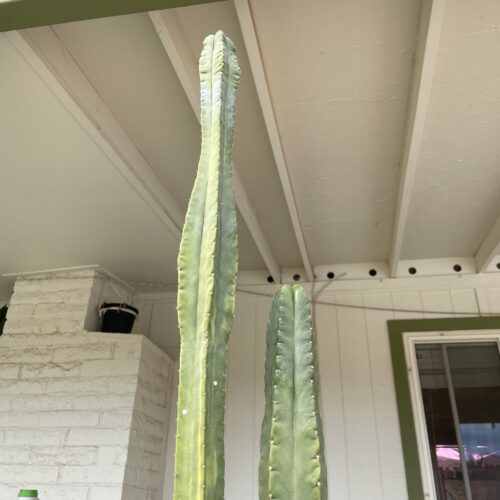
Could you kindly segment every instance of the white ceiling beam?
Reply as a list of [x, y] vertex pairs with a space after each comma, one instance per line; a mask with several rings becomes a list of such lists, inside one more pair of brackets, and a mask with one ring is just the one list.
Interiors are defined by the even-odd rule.
[[251, 10], [247, 0], [234, 0], [236, 10], [257, 92], [270, 143], [274, 157], [293, 228], [307, 278], [310, 282], [314, 280], [313, 268], [309, 257], [304, 235], [302, 228], [295, 198], [282, 145], [266, 77]]
[[56, 97], [109, 159], [118, 171], [160, 219], [176, 239], [180, 240], [184, 214], [182, 210], [120, 124], [114, 117], [109, 109], [51, 27], [39, 28], [8, 33], [4, 35], [44, 82]]
[[414, 65], [405, 140], [401, 166], [401, 172], [392, 240], [389, 261], [389, 270], [392, 277], [397, 276], [398, 266], [400, 260], [407, 223], [410, 202], [423, 135], [426, 116], [440, 41], [440, 36], [445, 13], [446, 0], [424, 0], [421, 13], [418, 44]]
[[[399, 282], [414, 283], [411, 287], [417, 288], [423, 279], [430, 277], [441, 277], [446, 279], [450, 277], [470, 278], [477, 274], [475, 261], [473, 257], [459, 257], [447, 258], [400, 260], [400, 271], [397, 278], [390, 278], [387, 262], [383, 261], [348, 263], [334, 263], [326, 265], [316, 265], [314, 269], [315, 277], [315, 283], [340, 282], [362, 282], [367, 284], [367, 288], [371, 286], [368, 282], [376, 282], [395, 283]], [[268, 284], [266, 272], [258, 271], [244, 271], [238, 275], [238, 285], [264, 285]], [[308, 283], [303, 269], [286, 268], [282, 270], [282, 283], [299, 283], [304, 284]], [[316, 290], [323, 288], [318, 286]], [[488, 273], [491, 275], [499, 273]]]
[[498, 248], [500, 245], [500, 215], [493, 225], [477, 251], [475, 255], [476, 266], [479, 273], [486, 272], [493, 260], [499, 252]]
[[[188, 44], [182, 32], [175, 11], [151, 11], [149, 15], [182, 86], [198, 122], [200, 122], [200, 116], [199, 93], [197, 84], [198, 78], [196, 59], [193, 54], [189, 51]], [[243, 218], [266, 265], [275, 282], [281, 282], [281, 274], [280, 267], [273, 253], [261, 228], [238, 172], [235, 165], [233, 180], [236, 203]]]

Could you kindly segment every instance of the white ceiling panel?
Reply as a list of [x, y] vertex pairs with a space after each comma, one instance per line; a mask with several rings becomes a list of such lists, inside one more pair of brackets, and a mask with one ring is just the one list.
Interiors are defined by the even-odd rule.
[[470, 256], [474, 254], [500, 212], [500, 4], [492, 0], [482, 0], [475, 2], [453, 0], [448, 2], [432, 89], [421, 151], [410, 208], [410, 212], [403, 250], [403, 258], [427, 258], [451, 256]]
[[[353, 3], [342, 0], [248, 0], [253, 19], [244, 16], [245, 27], [255, 28], [261, 57], [298, 210], [313, 266], [387, 261], [393, 232], [410, 93], [422, 0], [359, 0]], [[2, 169], [0, 273], [98, 263], [127, 280], [175, 284], [177, 242], [161, 221], [2, 34], [0, 38], [0, 148], [2, 152]], [[401, 260], [473, 257], [483, 241], [487, 241], [489, 263], [498, 236], [485, 238], [500, 214], [500, 4], [495, 0], [448, 0], [413, 183]], [[201, 147], [199, 125], [165, 49], [147, 13], [67, 24], [52, 28], [107, 107], [182, 209], [186, 210]], [[229, 1], [169, 10], [163, 13], [187, 71], [194, 78], [204, 36], [221, 29], [234, 40], [242, 70], [237, 104], [234, 155], [235, 163], [256, 218], [281, 269], [303, 267], [268, 136], [234, 5]], [[266, 267], [245, 223], [239, 218], [240, 269], [263, 271]], [[487, 271], [496, 271], [497, 258], [492, 260]]]
[[313, 2], [252, 0], [251, 4], [271, 93], [302, 221], [314, 264], [387, 259], [396, 196], [416, 33], [421, 2], [395, 0], [350, 2], [325, 0]]
[[55, 31], [94, 86], [120, 123], [126, 130], [182, 208], [186, 209], [199, 155], [199, 126], [192, 112], [186, 97], [147, 14], [136, 14], [53, 26]]
[[[60, 38], [121, 124], [126, 130], [146, 159], [182, 208], [186, 209], [196, 173], [201, 141], [199, 126], [173, 68], [147, 14], [138, 14], [59, 25], [54, 28]], [[239, 216], [240, 266], [244, 269], [265, 269], [265, 265], [243, 220]]]
[[98, 263], [126, 280], [175, 283], [177, 243], [161, 221], [118, 172], [109, 159], [3, 35], [0, 35], [0, 60], [2, 64], [2, 77], [0, 81], [0, 149], [2, 153], [2, 172], [0, 204], [2, 243], [0, 247], [0, 273], [23, 271]]

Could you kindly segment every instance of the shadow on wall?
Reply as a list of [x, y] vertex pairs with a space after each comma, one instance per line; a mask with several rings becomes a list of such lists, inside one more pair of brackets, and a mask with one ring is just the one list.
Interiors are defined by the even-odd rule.
[[7, 313], [8, 307], [9, 306], [5, 305], [4, 306], [0, 308], [0, 336], [2, 335]]

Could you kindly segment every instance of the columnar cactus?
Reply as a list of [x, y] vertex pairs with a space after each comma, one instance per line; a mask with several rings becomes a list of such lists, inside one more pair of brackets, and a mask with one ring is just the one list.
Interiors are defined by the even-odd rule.
[[267, 328], [267, 349], [265, 371], [265, 389], [266, 405], [261, 434], [261, 457], [259, 469], [259, 500], [277, 499], [282, 500], [327, 500], [327, 483], [321, 420], [318, 403], [318, 392], [314, 333], [308, 300], [303, 288], [298, 285], [284, 285], [274, 297]]
[[237, 227], [234, 197], [232, 189], [232, 162], [231, 158], [236, 90], [240, 73], [233, 43], [220, 31], [205, 39], [200, 61], [202, 145], [198, 171], [185, 221], [178, 259], [179, 274], [178, 289], [178, 314], [181, 337], [180, 370], [177, 422], [174, 500], [222, 500], [224, 496], [224, 422], [227, 352], [227, 344], [233, 321], [237, 264]]

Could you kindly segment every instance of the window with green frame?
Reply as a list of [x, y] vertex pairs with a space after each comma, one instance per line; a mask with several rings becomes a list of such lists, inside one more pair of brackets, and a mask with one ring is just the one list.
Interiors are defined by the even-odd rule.
[[[426, 382], [422, 382], [422, 368], [424, 364], [416, 360], [431, 348], [437, 356], [444, 356], [448, 370], [449, 382], [453, 389], [453, 371], [455, 351], [459, 352], [464, 343], [458, 341], [463, 338], [468, 340], [466, 357], [470, 358], [471, 352], [479, 349], [482, 357], [487, 355], [488, 344], [484, 342], [479, 345], [473, 343], [473, 332], [500, 330], [500, 316], [490, 317], [430, 319], [418, 320], [392, 320], [388, 322], [388, 327], [404, 458], [409, 500], [427, 500], [424, 481], [427, 471], [422, 471], [417, 429], [430, 424], [428, 410], [416, 422], [414, 403], [411, 392], [412, 383], [417, 376], [423, 409], [429, 396], [424, 389]], [[475, 470], [470, 471], [471, 459], [470, 429], [474, 427], [475, 436], [479, 436], [476, 431], [483, 425], [470, 425], [472, 412], [459, 422], [463, 394], [468, 395], [470, 404], [471, 388], [458, 381], [456, 390], [452, 392], [449, 387], [441, 393], [440, 401], [445, 403], [448, 398], [443, 396], [449, 392], [451, 401], [454, 408], [455, 428], [450, 413], [447, 432], [457, 435], [458, 441], [454, 448], [457, 454], [461, 453], [457, 463], [461, 462], [463, 471], [449, 472], [454, 480], [440, 482], [441, 477], [434, 474], [436, 499], [450, 500], [454, 493], [445, 493], [444, 482], [448, 490], [451, 485], [464, 491], [458, 491], [456, 498], [479, 500], [490, 497], [491, 493], [481, 493], [481, 489], [486, 483], [477, 480], [483, 477], [492, 481], [488, 485], [489, 490], [498, 490], [500, 496], [500, 467], [485, 461], [479, 463], [485, 471], [480, 471], [476, 461]], [[490, 388], [480, 387], [481, 398], [500, 398], [499, 373], [500, 354], [498, 350], [498, 334], [492, 331], [491, 336], [496, 344], [491, 352], [496, 353], [495, 362], [490, 368], [489, 379], [494, 381]], [[435, 335], [432, 346], [421, 343], [414, 353], [417, 366], [409, 367], [404, 338], [419, 333], [424, 340], [426, 332], [440, 332], [442, 336]], [[488, 409], [488, 421], [493, 419], [488, 431], [494, 430], [494, 440], [499, 432], [495, 428], [495, 422], [499, 419], [500, 405], [484, 402], [483, 408], [493, 409], [494, 416]], [[434, 390], [435, 394], [447, 384], [442, 380]], [[455, 332], [455, 343], [450, 344], [447, 340]], [[453, 452], [453, 445], [449, 443], [445, 452]], [[495, 462], [500, 450], [495, 450]], [[444, 443], [453, 442], [442, 437]], [[477, 388], [473, 392], [477, 397], [478, 392]], [[430, 450], [425, 451], [432, 458]], [[441, 378], [445, 375], [442, 371]], [[433, 473], [437, 470], [434, 466]], [[491, 341], [489, 345], [491, 351]]]

